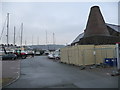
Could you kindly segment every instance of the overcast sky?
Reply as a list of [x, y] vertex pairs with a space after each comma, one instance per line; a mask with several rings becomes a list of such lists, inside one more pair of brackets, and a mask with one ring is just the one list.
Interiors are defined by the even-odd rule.
[[[83, 32], [86, 26], [87, 21], [90, 10], [91, 7], [96, 5], [99, 6], [106, 23], [117, 24], [118, 24], [118, 3], [116, 2], [73, 2], [44, 2], [46, 3], [40, 2], [3, 2], [2, 5], [2, 26], [3, 28], [6, 17], [6, 13], [10, 13], [10, 20], [9, 39], [9, 43], [13, 43], [13, 28], [15, 25], [16, 29], [16, 43], [19, 44], [20, 42], [20, 26], [23, 21], [24, 27], [23, 40], [23, 44], [25, 44], [25, 39], [28, 46], [29, 43], [29, 45], [32, 44], [32, 36], [33, 38], [33, 44], [38, 44], [38, 37], [39, 39], [39, 44], [46, 44], [46, 32], [47, 30], [48, 44], [52, 44], [53, 42], [53, 33], [55, 33], [55, 43], [58, 44], [64, 44], [72, 42], [79, 34]], [[4, 30], [2, 43], [6, 43], [6, 27]], [[0, 33], [0, 35], [2, 31], [1, 29]]]

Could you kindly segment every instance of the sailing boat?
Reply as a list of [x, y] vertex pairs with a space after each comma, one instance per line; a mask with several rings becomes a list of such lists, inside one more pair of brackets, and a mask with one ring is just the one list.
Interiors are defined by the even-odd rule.
[[1, 33], [0, 40], [2, 41], [3, 32], [4, 32], [5, 28], [6, 24], [5, 26], [7, 20], [7, 32], [6, 36], [7, 38], [6, 45], [9, 45], [9, 13], [7, 13], [7, 19], [6, 19]]

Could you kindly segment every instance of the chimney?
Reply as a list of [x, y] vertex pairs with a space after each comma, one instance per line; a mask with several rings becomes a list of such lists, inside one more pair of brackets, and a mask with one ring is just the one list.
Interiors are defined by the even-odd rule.
[[84, 37], [94, 36], [98, 35], [97, 36], [99, 35], [100, 36], [109, 36], [110, 35], [106, 25], [104, 19], [98, 6], [95, 6], [91, 7], [91, 8], [88, 20], [85, 33]]

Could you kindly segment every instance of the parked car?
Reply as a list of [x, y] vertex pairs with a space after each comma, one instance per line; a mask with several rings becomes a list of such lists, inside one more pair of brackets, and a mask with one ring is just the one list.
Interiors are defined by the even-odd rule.
[[18, 56], [12, 53], [7, 53], [4, 48], [2, 49], [1, 47], [0, 52], [0, 60], [15, 60], [17, 57]]
[[14, 54], [9, 53], [11, 54], [6, 54], [2, 55], [2, 60], [14, 60], [18, 57], [16, 56], [18, 55]]
[[54, 54], [52, 51], [48, 56], [49, 59], [55, 59]]
[[27, 52], [25, 51], [21, 51], [21, 55], [20, 53], [22, 59], [26, 59], [27, 55]]
[[16, 54], [18, 59], [19, 58], [25, 59], [27, 57], [27, 53], [24, 51], [19, 50], [15, 50], [14, 54]]
[[41, 54], [40, 51], [36, 51], [35, 54], [36, 55], [40, 55]]
[[49, 49], [48, 51], [47, 49], [44, 53], [45, 55], [49, 55], [50, 53]]
[[30, 50], [27, 50], [26, 52], [27, 56], [31, 56], [34, 57], [34, 51]]
[[61, 59], [60, 58], [60, 52], [61, 51], [57, 50], [54, 52], [54, 58], [57, 60]]
[[56, 50], [56, 51], [50, 53], [48, 56], [49, 59], [54, 59], [59, 60], [60, 58], [60, 50]]

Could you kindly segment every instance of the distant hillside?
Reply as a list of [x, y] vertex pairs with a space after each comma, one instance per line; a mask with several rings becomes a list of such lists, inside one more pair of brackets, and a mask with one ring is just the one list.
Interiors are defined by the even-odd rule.
[[34, 48], [32, 49], [36, 49], [47, 50], [54, 50], [65, 47], [64, 45], [30, 45], [29, 47]]

